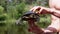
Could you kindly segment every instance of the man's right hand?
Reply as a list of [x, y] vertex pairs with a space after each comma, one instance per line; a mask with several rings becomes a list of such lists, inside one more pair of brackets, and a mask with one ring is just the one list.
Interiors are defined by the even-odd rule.
[[36, 6], [30, 9], [30, 11], [32, 11], [36, 13], [40, 13], [41, 11], [42, 10], [40, 6]]
[[41, 12], [46, 13], [50, 11], [50, 8], [46, 8], [41, 6], [36, 6], [31, 9], [29, 10], [34, 12], [40, 14]]
[[36, 6], [31, 9], [29, 10], [32, 11], [38, 14], [41, 14], [41, 11], [43, 15], [44, 14], [49, 13], [49, 14], [53, 13], [54, 9], [52, 8], [47, 8], [40, 6]]

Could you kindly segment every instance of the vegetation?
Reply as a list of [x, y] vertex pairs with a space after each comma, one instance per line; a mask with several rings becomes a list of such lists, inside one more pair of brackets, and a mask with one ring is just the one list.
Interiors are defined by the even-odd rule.
[[[28, 30], [28, 25], [29, 24], [25, 23], [24, 24], [19, 26], [15, 24], [16, 20], [18, 20], [20, 17], [20, 15], [21, 17], [23, 13], [29, 11], [29, 9], [30, 9], [34, 6], [39, 6], [37, 5], [42, 6], [48, 7], [48, 0], [0, 0], [0, 34], [34, 34], [30, 32], [28, 32], [27, 28]], [[40, 15], [40, 22], [36, 24], [39, 26], [45, 28], [50, 24], [50, 15], [44, 14], [46, 15]]]

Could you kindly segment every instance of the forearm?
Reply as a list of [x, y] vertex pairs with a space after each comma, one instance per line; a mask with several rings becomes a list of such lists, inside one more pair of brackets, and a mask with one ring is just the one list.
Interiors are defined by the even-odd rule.
[[29, 23], [29, 27], [28, 31], [33, 33], [36, 34], [44, 34], [44, 31], [40, 28], [32, 21], [27, 21], [29, 22], [28, 25]]
[[60, 11], [58, 10], [57, 10], [50, 8], [46, 8], [42, 10], [41, 13], [42, 14], [48, 14], [46, 13], [51, 14], [55, 16], [60, 18]]
[[[35, 34], [54, 34], [54, 32], [47, 29], [46, 30], [43, 30], [36, 25], [36, 26], [32, 26], [32, 27], [30, 27], [30, 32], [35, 33]], [[37, 26], [37, 27], [36, 26]]]
[[54, 10], [53, 12], [52, 10], [52, 15], [53, 15], [60, 18], [60, 11], [56, 10]]
[[60, 18], [60, 11], [58, 10], [52, 9], [51, 8], [48, 12], [53, 15], [59, 18]]
[[30, 26], [32, 25], [29, 25], [30, 29], [29, 27], [30, 31], [31, 32], [32, 32], [36, 34], [55, 34], [55, 32], [53, 32], [54, 28], [52, 31], [52, 27], [50, 30], [50, 28], [43, 30], [36, 25]]
[[[29, 23], [29, 29], [28, 30], [29, 32], [33, 32], [35, 34], [54, 34], [54, 31], [56, 31], [52, 28], [46, 28], [45, 30], [38, 27], [33, 21], [29, 21], [28, 25]], [[53, 30], [52, 31], [52, 29], [53, 29]]]

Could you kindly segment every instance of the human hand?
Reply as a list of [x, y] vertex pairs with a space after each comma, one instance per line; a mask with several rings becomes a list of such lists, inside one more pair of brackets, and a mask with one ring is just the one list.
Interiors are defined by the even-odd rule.
[[44, 10], [46, 10], [46, 8], [41, 6], [36, 6], [31, 9], [29, 10], [39, 14]]
[[49, 13], [49, 14], [53, 12], [54, 11], [50, 8], [48, 8], [40, 6], [36, 6], [31, 9], [29, 10], [32, 11], [35, 13], [40, 14], [42, 13], [43, 14]]

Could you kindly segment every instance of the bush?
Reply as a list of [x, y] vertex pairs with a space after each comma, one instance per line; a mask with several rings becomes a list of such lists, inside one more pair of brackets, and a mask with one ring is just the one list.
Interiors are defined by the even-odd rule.
[[4, 21], [6, 18], [6, 16], [4, 15], [0, 15], [0, 21]]
[[3, 13], [4, 9], [1, 5], [0, 7], [0, 14], [1, 14], [5, 13], [4, 12]]
[[9, 6], [7, 10], [7, 15], [8, 13], [9, 18], [15, 18], [13, 19], [17, 18], [18, 14], [18, 11], [17, 11], [15, 6]]
[[16, 8], [18, 12], [18, 16], [17, 19], [24, 13], [25, 9], [25, 3], [23, 3], [25, 2], [21, 3], [18, 5], [16, 5]]

